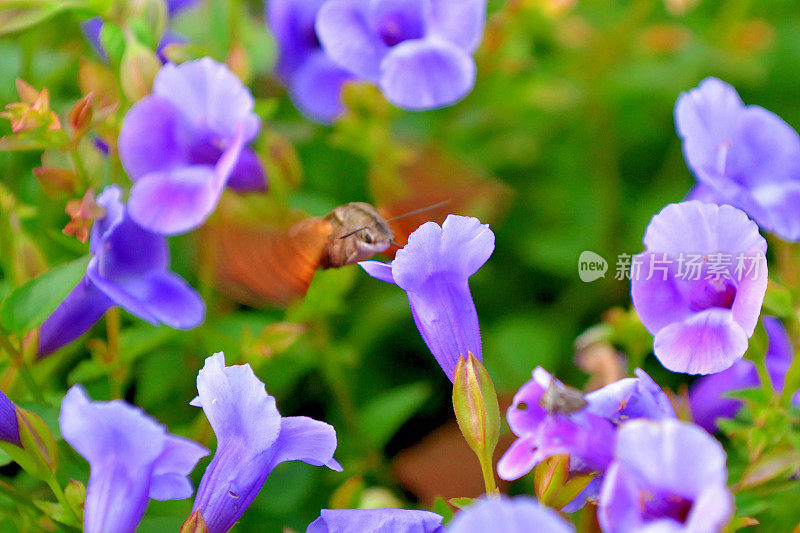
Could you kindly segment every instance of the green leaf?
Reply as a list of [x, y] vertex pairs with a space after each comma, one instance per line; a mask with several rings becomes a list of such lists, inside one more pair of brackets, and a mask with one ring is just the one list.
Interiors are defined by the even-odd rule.
[[431, 395], [430, 386], [426, 383], [420, 382], [401, 386], [387, 392], [368, 403], [363, 409], [360, 417], [364, 432], [374, 447], [378, 448], [383, 447], [406, 421], [421, 408]]
[[77, 528], [81, 528], [81, 524], [77, 522], [73, 514], [64, 508], [61, 504], [41, 500], [37, 500], [33, 502], [41, 511], [54, 520], [65, 525]]
[[55, 268], [14, 290], [5, 300], [0, 311], [0, 322], [5, 327], [16, 332], [23, 332], [31, 330], [39, 326], [56, 308], [59, 304], [80, 281], [85, 274], [90, 256], [86, 256]]
[[437, 497], [434, 501], [432, 508], [433, 512], [442, 516], [443, 518], [443, 523], [446, 524], [451, 520], [454, 514], [453, 510], [446, 500], [441, 497]]
[[765, 454], [754, 463], [748, 466], [737, 486], [739, 490], [758, 486], [768, 482], [784, 474], [796, 472], [800, 467], [800, 451], [793, 449], [774, 451]]
[[464, 497], [459, 497], [457, 498], [453, 498], [447, 501], [449, 504], [457, 508], [462, 510], [466, 508], [475, 503], [476, 500], [474, 498]]
[[63, 11], [78, 8], [85, 8], [89, 4], [84, 0], [0, 0], [0, 36], [10, 33], [23, 30], [36, 25]]

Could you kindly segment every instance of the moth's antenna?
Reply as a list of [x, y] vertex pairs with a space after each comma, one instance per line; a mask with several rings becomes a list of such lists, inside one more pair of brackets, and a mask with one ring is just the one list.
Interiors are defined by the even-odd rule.
[[400, 219], [418, 214], [441, 207], [450, 203], [452, 199], [447, 199], [447, 200], [419, 209], [405, 213], [403, 214], [386, 220], [386, 222], [390, 222], [395, 221]]
[[397, 243], [393, 240], [388, 241], [394, 246], [398, 248], [402, 248], [403, 246]]

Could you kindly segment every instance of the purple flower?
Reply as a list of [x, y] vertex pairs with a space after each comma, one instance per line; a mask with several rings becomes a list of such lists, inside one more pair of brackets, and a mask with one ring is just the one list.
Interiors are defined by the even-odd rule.
[[448, 377], [453, 380], [455, 368], [460, 357], [472, 352], [480, 361], [482, 357], [480, 333], [477, 314], [469, 289], [468, 280], [490, 257], [494, 249], [494, 235], [487, 225], [474, 218], [449, 215], [440, 228], [435, 222], [427, 222], [411, 234], [405, 247], [397, 252], [395, 259], [390, 265], [372, 260], [358, 263], [372, 276], [383, 281], [394, 283], [407, 292], [414, 320], [425, 342]]
[[142, 319], [155, 325], [162, 323], [177, 329], [192, 329], [204, 321], [205, 308], [202, 299], [184, 280], [169, 271], [169, 250], [165, 238], [143, 229], [133, 222], [120, 198], [121, 190], [116, 186], [109, 186], [97, 197], [97, 204], [106, 210], [106, 216], [93, 225], [90, 248], [93, 256], [89, 263], [86, 275], [40, 328], [38, 344], [39, 355], [46, 355], [69, 343], [84, 333], [96, 323], [109, 308], [118, 305]]
[[476, 69], [472, 54], [481, 42], [486, 14], [486, 0], [328, 0], [321, 8], [316, 20], [316, 32], [326, 52], [335, 62], [360, 78], [377, 83], [387, 98], [400, 107], [413, 110], [433, 109], [450, 105], [464, 98], [475, 85]]
[[258, 191], [266, 189], [266, 179], [255, 152], [243, 146], [255, 138], [260, 128], [259, 118], [253, 113], [254, 100], [249, 91], [227, 67], [208, 58], [179, 65], [166, 64], [155, 77], [152, 93], [134, 105], [125, 118], [119, 137], [119, 153], [125, 169], [135, 183], [131, 191], [129, 206], [131, 217], [141, 226], [154, 232], [171, 235], [186, 232], [199, 227], [214, 210], [226, 185], [239, 191]]
[[695, 425], [675, 420], [665, 420], [658, 422], [635, 420], [623, 425], [618, 432], [613, 462], [606, 473], [599, 500], [598, 517], [603, 531], [607, 533], [621, 533], [645, 531], [674, 532], [705, 532], [720, 531], [733, 513], [733, 498], [727, 487], [726, 455], [721, 445], [706, 432]]
[[497, 470], [500, 477], [506, 480], [518, 479], [526, 474], [537, 464], [548, 457], [565, 453], [570, 455], [570, 469], [580, 473], [603, 472], [612, 460], [614, 436], [618, 424], [630, 419], [643, 417], [657, 420], [676, 417], [674, 411], [666, 395], [644, 371], [636, 369], [637, 378], [626, 378], [586, 395], [587, 407], [573, 414], [550, 413], [540, 404], [548, 386], [559, 386], [560, 382], [556, 380], [543, 368], [537, 367], [533, 372], [533, 379], [521, 387], [506, 415], [509, 425], [518, 438], [498, 462]]
[[341, 89], [345, 82], [355, 78], [348, 71], [340, 67], [329, 58], [322, 49], [314, 27], [318, 11], [325, 0], [270, 0], [267, 4], [267, 13], [268, 23], [278, 43], [279, 53], [277, 72], [281, 79], [286, 85], [294, 103], [302, 113], [313, 120], [324, 123], [330, 123], [340, 116], [344, 109], [341, 97]]
[[306, 533], [445, 533], [441, 516], [431, 512], [400, 509], [322, 509], [320, 517], [308, 526]]
[[0, 441], [8, 442], [16, 445], [21, 446], [18, 420], [16, 407], [12, 401], [0, 390]]
[[534, 531], [538, 533], [569, 533], [575, 531], [574, 527], [561, 517], [557, 512], [542, 505], [532, 498], [527, 496], [520, 496], [512, 498], [502, 496], [498, 498], [485, 498], [457, 513], [447, 528], [448, 533], [486, 533], [494, 531], [506, 533], [526, 533]]
[[326, 466], [340, 472], [342, 467], [332, 458], [336, 445], [336, 435], [333, 426], [305, 417], [281, 417], [276, 407], [274, 398], [268, 395], [263, 384], [254, 374], [249, 365], [225, 366], [224, 355], [219, 353], [208, 358], [197, 379], [198, 395], [190, 404], [202, 408], [217, 437], [217, 450], [202, 479], [193, 508], [200, 511], [211, 533], [223, 533], [229, 530], [252, 502], [275, 466], [285, 461], [299, 460], [317, 466]]
[[[723, 372], [701, 377], [694, 382], [689, 392], [689, 401], [694, 422], [713, 434], [717, 429], [717, 418], [734, 418], [744, 404], [740, 400], [724, 397], [726, 393], [760, 386], [760, 380], [753, 362], [742, 359]], [[782, 390], [785, 376], [792, 360], [792, 345], [786, 330], [776, 317], [762, 317], [763, 322], [768, 335], [769, 343], [766, 355], [766, 365], [773, 385], [778, 392]], [[800, 391], [795, 395], [794, 404], [800, 406]]]
[[655, 336], [654, 353], [664, 366], [672, 371], [699, 374], [715, 373], [726, 369], [743, 356], [757, 324], [768, 281], [766, 255], [767, 243], [758, 232], [758, 227], [741, 211], [733, 207], [690, 201], [666, 206], [649, 224], [644, 239], [646, 251], [634, 257], [631, 275], [633, 304], [644, 326]]
[[694, 90], [681, 94], [676, 104], [675, 117], [677, 131], [683, 141], [683, 150], [686, 161], [698, 181], [705, 189], [706, 198], [712, 197], [715, 203], [728, 204], [743, 210], [763, 228], [787, 240], [800, 241], [800, 210], [796, 209], [800, 201], [800, 135], [776, 115], [758, 106], [745, 106], [733, 87], [715, 78], [707, 78]]
[[193, 488], [188, 476], [200, 459], [208, 454], [208, 450], [192, 441], [167, 433], [166, 429], [139, 409], [119, 400], [107, 402], [92, 402], [81, 386], [75, 385], [67, 393], [62, 402], [59, 420], [61, 432], [65, 440], [88, 461], [91, 468], [84, 509], [84, 532], [118, 533], [133, 532], [144, 514], [149, 498], [160, 500], [183, 499], [191, 496]]

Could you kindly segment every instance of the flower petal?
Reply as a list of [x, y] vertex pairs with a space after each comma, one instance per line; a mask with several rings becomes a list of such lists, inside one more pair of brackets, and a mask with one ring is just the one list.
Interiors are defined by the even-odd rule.
[[16, 406], [11, 401], [1, 390], [0, 392], [0, 440], [21, 446]]
[[[635, 256], [633, 260], [638, 266], [638, 271], [633, 269], [631, 275], [631, 294], [633, 305], [642, 323], [651, 333], [655, 334], [663, 328], [671, 324], [682, 321], [692, 314], [689, 304], [676, 283], [675, 261], [671, 260], [665, 266], [662, 255], [651, 252], [644, 252]], [[661, 269], [666, 268], [668, 273], [664, 274]]]
[[43, 356], [52, 353], [76, 339], [92, 327], [114, 303], [85, 276], [56, 309], [44, 322], [39, 329], [38, 346], [38, 355]]
[[394, 283], [392, 264], [390, 263], [384, 263], [377, 261], [363, 261], [358, 263], [369, 275], [376, 279], [389, 283]]
[[498, 498], [485, 498], [459, 512], [448, 525], [448, 533], [485, 533], [491, 531], [496, 531], [506, 533], [527, 533], [534, 530], [544, 533], [568, 533], [575, 531], [573, 527], [555, 511], [542, 505], [532, 498], [527, 496], [521, 496], [510, 498], [502, 496]]
[[732, 418], [736, 415], [743, 405], [740, 400], [723, 397], [725, 393], [737, 390], [756, 387], [760, 383], [754, 363], [746, 360], [736, 361], [730, 368], [719, 373], [711, 374], [700, 378], [692, 384], [689, 393], [689, 403], [693, 421], [711, 433], [715, 433], [717, 429], [717, 418]]
[[188, 476], [192, 471], [199, 460], [210, 453], [207, 449], [193, 441], [172, 435], [168, 435], [165, 440], [163, 451], [156, 460], [153, 469], [149, 497], [161, 501], [189, 498], [193, 492], [193, 486]]
[[539, 457], [533, 453], [536, 447], [533, 437], [523, 437], [516, 440], [501, 457], [497, 464], [497, 473], [500, 478], [504, 480], [511, 481], [518, 479], [528, 474], [539, 461]]
[[207, 57], [178, 65], [170, 64], [165, 65], [156, 76], [153, 85], [153, 94], [168, 100], [177, 108], [185, 119], [191, 121], [196, 128], [209, 128], [230, 144], [241, 131], [245, 143], [250, 141], [257, 135], [260, 125], [258, 118], [253, 112], [254, 100], [250, 92], [236, 75], [223, 64]]
[[124, 285], [124, 289], [131, 295], [142, 303], [147, 312], [154, 316], [158, 321], [176, 329], [192, 329], [203, 323], [205, 316], [205, 305], [199, 294], [180, 277], [169, 272], [155, 272], [143, 278], [132, 281]]
[[476, 76], [476, 66], [472, 57], [464, 50], [448, 42], [431, 39], [407, 40], [392, 48], [381, 64], [380, 86], [387, 99], [399, 107], [411, 110], [422, 110], [439, 108], [454, 104], [464, 98], [474, 87]]
[[486, 16], [487, 4], [486, 0], [423, 0], [427, 34], [450, 42], [470, 52], [474, 52], [478, 47], [483, 37]]
[[276, 71], [284, 82], [288, 82], [295, 72], [307, 59], [310, 55], [321, 50], [314, 27], [318, 10], [326, 0], [272, 0], [267, 3], [267, 15], [269, 26], [275, 37], [279, 50], [279, 55]]
[[302, 114], [313, 120], [326, 124], [334, 122], [344, 111], [341, 93], [344, 84], [348, 81], [354, 79], [353, 75], [333, 62], [323, 51], [319, 50], [311, 55], [297, 70], [293, 76], [289, 85], [291, 98]]
[[139, 225], [151, 231], [167, 235], [173, 235], [188, 232], [202, 225], [215, 209], [223, 191], [213, 169], [207, 166], [193, 166], [176, 169], [170, 172], [149, 174], [135, 183], [131, 191], [128, 208], [131, 216]]
[[660, 330], [655, 336], [654, 353], [661, 363], [668, 369], [674, 372], [681, 372], [693, 374], [708, 374], [722, 371], [728, 368], [737, 360], [741, 359], [748, 347], [747, 333], [732, 318], [730, 311], [718, 308], [712, 308], [696, 314], [682, 322], [677, 322]]
[[319, 518], [309, 525], [306, 533], [444, 533], [441, 516], [432, 512], [400, 509], [323, 509]]
[[426, 344], [448, 377], [453, 380], [456, 365], [460, 357], [472, 353], [481, 361], [482, 353], [480, 331], [477, 313], [469, 289], [467, 281], [448, 279], [444, 276], [433, 276], [425, 286], [414, 292], [407, 292], [413, 318]]
[[368, 19], [369, 0], [328, 0], [319, 10], [316, 21], [316, 32], [326, 53], [332, 60], [343, 68], [362, 78], [377, 82], [381, 76], [381, 62], [390, 49], [369, 26]]
[[336, 433], [333, 427], [329, 424], [306, 417], [287, 417], [281, 419], [281, 427], [279, 436], [273, 447], [274, 454], [267, 470], [270, 471], [280, 463], [288, 461], [301, 461], [316, 466], [328, 466], [334, 470], [341, 471], [341, 467], [333, 458], [337, 443]]
[[150, 95], [137, 102], [125, 116], [120, 133], [118, 144], [119, 155], [125, 169], [132, 180], [136, 181], [153, 172], [161, 172], [188, 165], [189, 161], [188, 145], [192, 127], [181, 114], [179, 109], [169, 100], [160, 96]]
[[233, 169], [227, 182], [228, 187], [239, 192], [265, 192], [267, 189], [267, 182], [265, 172], [258, 157], [252, 149], [246, 148], [241, 151], [240, 156]]

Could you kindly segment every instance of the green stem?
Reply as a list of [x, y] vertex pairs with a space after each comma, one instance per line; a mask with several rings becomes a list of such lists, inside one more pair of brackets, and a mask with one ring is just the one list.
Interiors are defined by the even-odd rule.
[[498, 495], [494, 474], [493, 465], [491, 457], [479, 457], [479, 461], [483, 476], [486, 494], [490, 497], [494, 497]]
[[780, 397], [780, 401], [781, 405], [789, 406], [795, 393], [800, 387], [800, 320], [797, 316], [793, 316], [792, 318], [786, 321], [785, 325], [790, 338], [793, 350], [793, 358], [790, 366], [786, 374], [783, 390]]
[[31, 373], [20, 351], [13, 346], [8, 337], [8, 333], [4, 328], [0, 327], [0, 344], [8, 353], [12, 362], [19, 372], [26, 385], [37, 402], [41, 403], [45, 403], [42, 393]]
[[54, 475], [49, 478], [46, 482], [55, 496], [57, 500], [74, 518], [77, 524], [81, 524], [83, 522], [76, 512], [69, 503], [63, 490]]

